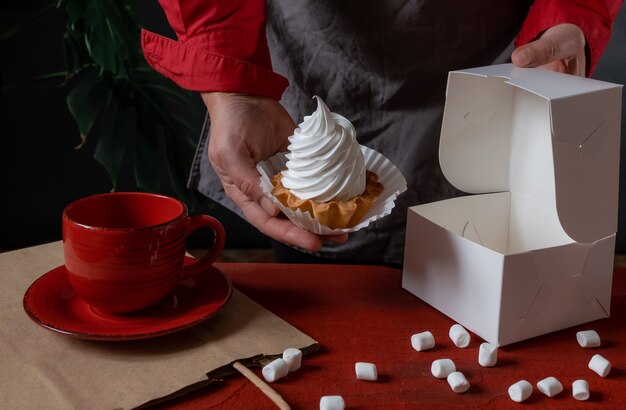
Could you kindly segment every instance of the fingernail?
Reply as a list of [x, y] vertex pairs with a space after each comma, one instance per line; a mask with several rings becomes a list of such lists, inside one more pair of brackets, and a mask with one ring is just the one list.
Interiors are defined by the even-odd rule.
[[326, 237], [324, 242], [326, 243], [341, 244], [345, 243], [348, 239], [348, 234], [341, 234], [334, 236], [336, 235]]
[[531, 51], [528, 49], [524, 49], [519, 51], [516, 55], [517, 65], [523, 67], [525, 67], [531, 64], [533, 59]]

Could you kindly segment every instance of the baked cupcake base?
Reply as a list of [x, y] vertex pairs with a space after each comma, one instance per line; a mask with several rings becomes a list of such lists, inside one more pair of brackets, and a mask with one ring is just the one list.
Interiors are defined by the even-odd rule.
[[272, 194], [285, 206], [293, 210], [298, 209], [303, 212], [308, 212], [322, 224], [331, 229], [338, 229], [351, 228], [358, 224], [384, 190], [383, 184], [378, 181], [378, 177], [373, 171], [366, 171], [366, 186], [363, 194], [357, 196], [347, 201], [331, 201], [322, 203], [311, 200], [304, 200], [299, 198], [288, 189], [281, 184], [282, 173], [279, 173], [270, 178], [273, 186]]
[[294, 225], [319, 235], [334, 235], [345, 233], [355, 232], [368, 226], [373, 222], [385, 217], [391, 213], [395, 205], [396, 198], [407, 189], [407, 183], [399, 170], [386, 158], [378, 152], [365, 146], [360, 147], [364, 155], [366, 169], [375, 173], [378, 177], [379, 182], [384, 186], [384, 190], [376, 200], [367, 213], [358, 224], [350, 228], [332, 229], [322, 224], [308, 212], [303, 212], [298, 209], [292, 209], [282, 204], [272, 193], [273, 187], [271, 178], [285, 169], [288, 160], [284, 151], [256, 164], [260, 175], [260, 186], [265, 194], [283, 213]]

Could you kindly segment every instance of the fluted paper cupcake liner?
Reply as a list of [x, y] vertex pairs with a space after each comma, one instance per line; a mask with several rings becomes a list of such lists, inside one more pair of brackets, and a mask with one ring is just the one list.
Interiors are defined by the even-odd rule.
[[337, 229], [332, 229], [322, 224], [308, 212], [303, 212], [299, 209], [293, 210], [283, 205], [272, 193], [273, 187], [271, 178], [278, 173], [286, 169], [287, 158], [284, 152], [276, 154], [268, 159], [257, 164], [257, 168], [261, 175], [260, 185], [263, 191], [296, 226], [317, 234], [327, 235], [354, 232], [366, 227], [372, 222], [382, 218], [390, 214], [395, 205], [395, 198], [407, 189], [406, 181], [399, 169], [380, 153], [361, 144], [361, 150], [364, 155], [366, 169], [377, 174], [379, 182], [383, 184], [384, 190], [358, 224], [351, 228]]

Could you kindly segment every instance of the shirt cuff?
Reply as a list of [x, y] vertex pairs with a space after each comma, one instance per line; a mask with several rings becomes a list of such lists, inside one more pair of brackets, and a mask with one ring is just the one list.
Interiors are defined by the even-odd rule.
[[588, 49], [587, 73], [588, 77], [594, 70], [610, 38], [612, 22], [613, 17], [608, 10], [598, 6], [594, 7], [590, 4], [586, 7], [579, 5], [574, 2], [556, 1], [536, 1], [531, 8], [522, 28], [515, 42], [517, 47], [537, 39], [546, 30], [556, 25], [566, 23], [574, 24], [581, 28], [585, 36]]
[[149, 65], [184, 89], [201, 92], [229, 92], [270, 97], [279, 100], [282, 94], [288, 85], [287, 79], [268, 68], [245, 61], [217, 53], [195, 46], [207, 44], [209, 34], [195, 36], [182, 43], [142, 29], [141, 36], [141, 44], [144, 56]]

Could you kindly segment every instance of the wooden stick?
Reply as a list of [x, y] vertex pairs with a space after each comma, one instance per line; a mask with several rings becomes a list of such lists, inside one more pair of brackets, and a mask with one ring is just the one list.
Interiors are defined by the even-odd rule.
[[231, 365], [256, 386], [274, 403], [276, 404], [279, 409], [284, 410], [290, 410], [290, 407], [279, 394], [266, 383], [244, 365], [237, 361], [236, 361]]

